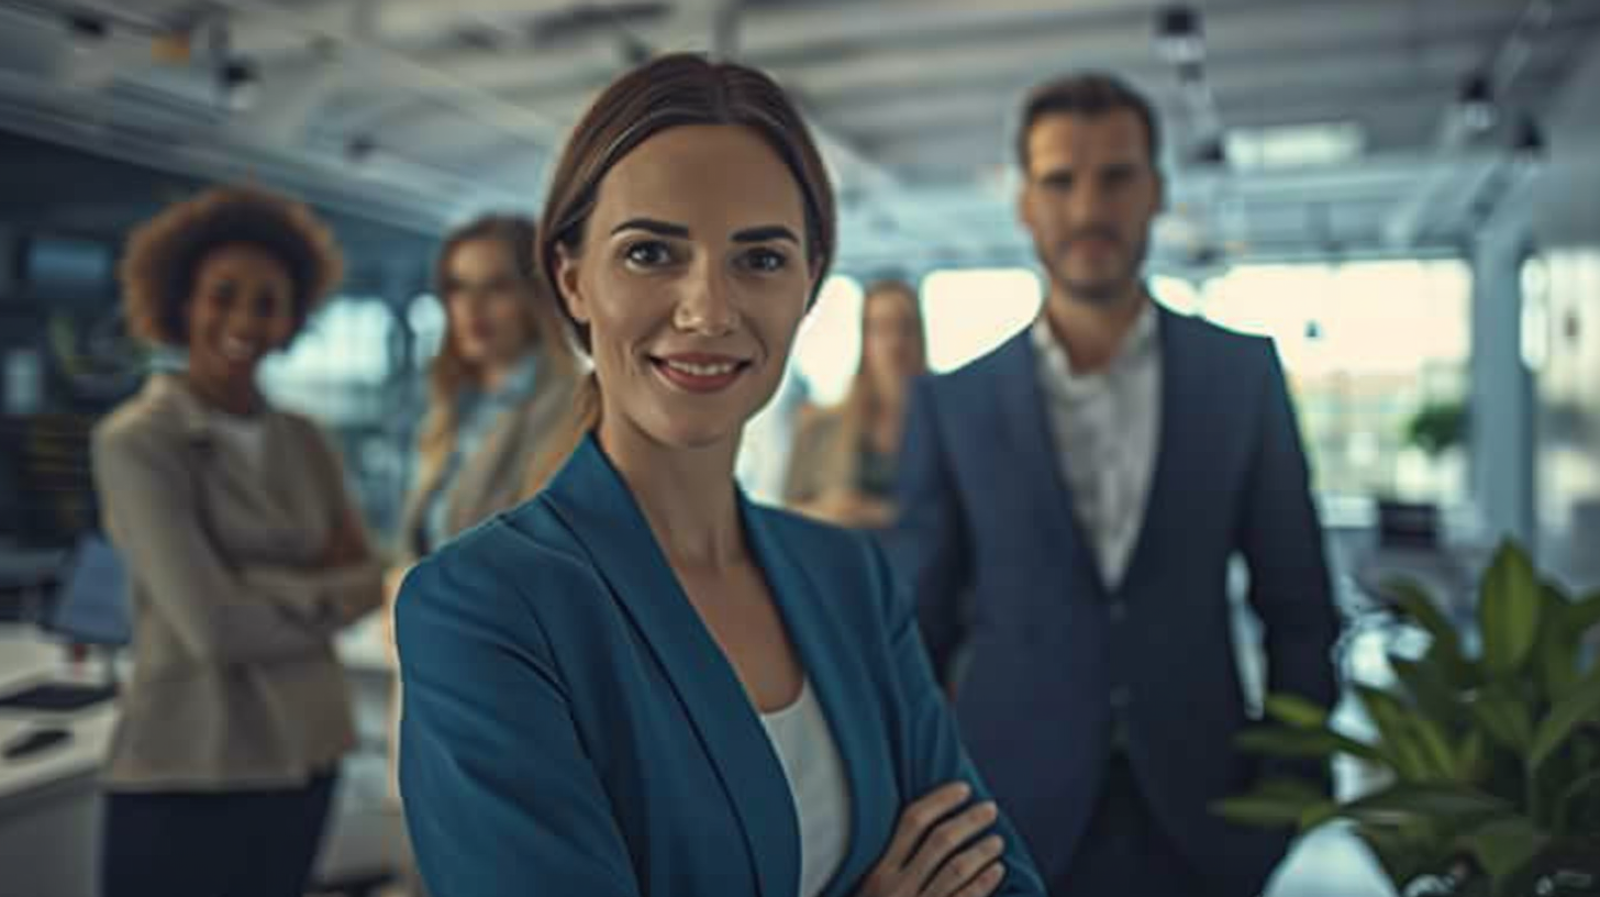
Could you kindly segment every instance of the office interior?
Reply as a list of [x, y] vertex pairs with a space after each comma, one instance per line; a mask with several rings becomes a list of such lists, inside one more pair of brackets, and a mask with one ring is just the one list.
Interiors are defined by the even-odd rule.
[[[333, 225], [349, 267], [336, 296], [262, 376], [273, 402], [311, 415], [333, 435], [370, 532], [391, 539], [415, 467], [426, 372], [446, 325], [430, 270], [440, 237], [452, 226], [491, 209], [535, 213], [562, 137], [596, 90], [633, 62], [663, 50], [704, 49], [765, 67], [797, 95], [824, 145], [841, 206], [840, 254], [776, 397], [747, 431], [738, 476], [752, 497], [778, 502], [798, 415], [841, 399], [857, 362], [863, 286], [888, 276], [918, 288], [934, 371], [957, 369], [1028, 324], [1043, 301], [1039, 267], [1014, 209], [1016, 112], [1027, 87], [1070, 68], [1113, 71], [1154, 98], [1166, 132], [1167, 209], [1156, 222], [1147, 268], [1152, 295], [1173, 310], [1274, 339], [1296, 402], [1342, 609], [1356, 615], [1376, 582], [1395, 572], [1416, 576], [1448, 597], [1451, 619], [1469, 629], [1476, 581], [1502, 539], [1516, 539], [1542, 573], [1579, 595], [1600, 587], [1600, 4], [1586, 0], [985, 0], [790, 0], [611, 2], [552, 0], [0, 0], [0, 696], [48, 681], [76, 685], [78, 697], [115, 681], [128, 656], [119, 608], [85, 541], [99, 526], [88, 464], [88, 432], [151, 371], [183, 360], [142, 349], [124, 332], [114, 268], [129, 230], [166, 204], [212, 184], [257, 184], [306, 200]], [[98, 766], [118, 710], [113, 689], [51, 709], [0, 709], [0, 742], [48, 727], [64, 737], [0, 763], [0, 897], [88, 897], [93, 891]], [[392, 661], [382, 624], [372, 620], [341, 637], [362, 742], [346, 761], [314, 894], [417, 895], [388, 773]], [[1271, 897], [1394, 893], [1350, 834], [1330, 828], [1302, 840], [1268, 888]], [[1340, 670], [1349, 682], [1392, 682], [1382, 630], [1354, 630], [1340, 645]], [[1251, 613], [1239, 604], [1240, 666], [1251, 680]], [[1347, 701], [1338, 713], [1355, 732], [1370, 723]]]

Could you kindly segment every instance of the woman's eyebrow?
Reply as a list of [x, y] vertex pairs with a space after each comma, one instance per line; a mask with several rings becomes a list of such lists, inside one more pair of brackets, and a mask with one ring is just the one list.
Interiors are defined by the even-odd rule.
[[689, 238], [690, 230], [685, 226], [648, 218], [634, 218], [623, 222], [615, 227], [612, 232], [613, 235], [622, 231], [632, 229], [644, 230], [661, 236], [679, 238]]
[[787, 240], [798, 245], [800, 241], [793, 231], [782, 225], [769, 225], [737, 231], [732, 238], [734, 242], [743, 243], [755, 243], [773, 240]]

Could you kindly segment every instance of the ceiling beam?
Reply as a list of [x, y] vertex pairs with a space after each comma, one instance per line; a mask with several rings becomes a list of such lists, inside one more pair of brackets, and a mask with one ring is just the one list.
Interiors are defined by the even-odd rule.
[[[1511, 84], [1522, 72], [1538, 41], [1567, 9], [1579, 4], [1558, 5], [1554, 0], [1529, 0], [1491, 57], [1486, 60], [1482, 72], [1489, 81], [1494, 100], [1497, 104], [1505, 97]], [[1431, 208], [1444, 191], [1451, 188], [1450, 182], [1431, 170], [1407, 191], [1396, 205], [1393, 213], [1384, 226], [1385, 239], [1396, 249], [1403, 249], [1415, 242], [1428, 221]], [[1441, 156], [1449, 153], [1473, 137], [1462, 116], [1449, 104], [1437, 112], [1439, 123], [1434, 143], [1436, 152]]]

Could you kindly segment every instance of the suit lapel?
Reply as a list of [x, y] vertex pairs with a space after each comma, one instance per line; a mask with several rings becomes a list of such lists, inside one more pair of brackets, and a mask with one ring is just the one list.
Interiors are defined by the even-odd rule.
[[1189, 320], [1157, 304], [1154, 310], [1160, 315], [1157, 335], [1160, 357], [1160, 406], [1150, 487], [1147, 491], [1140, 528], [1123, 582], [1124, 591], [1142, 567], [1152, 562], [1146, 555], [1156, 550], [1152, 545], [1158, 545], [1159, 529], [1171, 516], [1174, 496], [1178, 494], [1184, 474], [1179, 468], [1180, 459], [1195, 455], [1195, 447], [1183, 444], [1204, 432], [1206, 399], [1202, 389], [1203, 377], [1193, 375], [1195, 361]]
[[[627, 486], [590, 435], [586, 438], [546, 492], [555, 512], [589, 554], [599, 574], [655, 658], [723, 786], [725, 796], [741, 823], [748, 860], [764, 897], [792, 897], [798, 878], [798, 828], [785, 775], [762, 725], [731, 666], [689, 602]], [[774, 845], [794, 845], [789, 850], [775, 849]]]
[[[1012, 337], [995, 358], [999, 403], [1012, 450], [1003, 463], [1009, 479], [1030, 489], [1037, 483], [1038, 500], [1028, 503], [1044, 513], [1038, 522], [1048, 543], [1064, 547], [1072, 563], [1091, 572], [1093, 580], [1104, 590], [1105, 579], [1096, 557], [1074, 511], [1074, 495], [1063, 474], [1060, 456], [1049, 422], [1050, 413], [1039, 382], [1038, 357], [1033, 345], [1031, 327]], [[1018, 521], [1019, 525], [1028, 525], [1032, 522]]]

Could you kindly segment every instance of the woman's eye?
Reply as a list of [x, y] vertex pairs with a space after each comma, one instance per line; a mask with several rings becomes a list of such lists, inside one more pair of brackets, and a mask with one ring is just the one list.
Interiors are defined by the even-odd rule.
[[771, 249], [759, 248], [751, 251], [746, 257], [746, 266], [753, 270], [764, 272], [776, 272], [786, 267], [788, 260], [784, 253]]
[[625, 251], [625, 257], [628, 262], [641, 267], [655, 267], [671, 262], [671, 253], [666, 245], [657, 241], [646, 241], [633, 244], [627, 247]]

